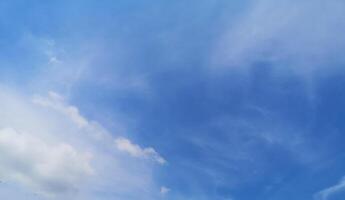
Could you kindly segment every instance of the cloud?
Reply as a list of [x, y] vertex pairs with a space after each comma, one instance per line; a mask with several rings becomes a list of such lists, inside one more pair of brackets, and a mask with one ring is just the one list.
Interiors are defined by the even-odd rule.
[[[48, 93], [48, 97], [37, 96], [37, 95], [33, 98], [33, 102], [38, 105], [52, 109], [68, 118], [80, 128], [91, 129], [93, 134], [97, 134], [97, 137], [100, 137], [100, 135], [105, 136], [105, 130], [102, 130], [102, 127], [96, 125], [96, 124], [89, 121], [79, 113], [79, 109], [74, 106], [68, 105], [65, 101], [63, 97], [58, 94], [51, 91]], [[140, 158], [151, 159], [155, 161], [160, 164], [165, 164], [166, 160], [157, 153], [156, 150], [151, 147], [143, 148], [136, 144], [134, 144], [129, 140], [125, 138], [121, 137], [114, 140], [116, 147], [119, 151], [126, 152], [130, 155], [134, 157]]]
[[[155, 199], [159, 194], [159, 190], [153, 177], [153, 165], [145, 159], [135, 159], [114, 147], [114, 143], [120, 134], [112, 133], [97, 122], [88, 119], [81, 115], [77, 107], [69, 104], [65, 98], [54, 92], [49, 92], [48, 96], [35, 95], [33, 99], [24, 95], [19, 94], [8, 88], [0, 87], [0, 104], [4, 107], [0, 111], [0, 179], [6, 179], [6, 183], [13, 183], [15, 187], [21, 187], [34, 193], [41, 194], [45, 198], [49, 197], [57, 199], [98, 199], [97, 194], [111, 194], [111, 198], [126, 199]], [[143, 149], [126, 139], [127, 143], [134, 146], [135, 151], [142, 152], [133, 157], [153, 159], [161, 164], [165, 162], [154, 149], [150, 148]], [[121, 133], [122, 137], [126, 133]]]
[[321, 200], [328, 200], [330, 196], [336, 195], [335, 194], [340, 192], [345, 191], [345, 176], [339, 183], [335, 185], [325, 189], [321, 191], [316, 194], [314, 199]]
[[57, 193], [68, 193], [75, 192], [82, 180], [93, 174], [93, 170], [90, 164], [91, 159], [91, 155], [86, 152], [79, 152], [72, 146], [66, 143], [56, 144], [51, 144], [41, 138], [39, 138], [28, 133], [19, 133], [12, 128], [0, 130], [0, 150], [1, 154], [0, 163], [0, 178], [12, 180], [19, 182], [46, 195], [50, 196]]
[[136, 157], [142, 158], [151, 159], [162, 165], [166, 163], [166, 160], [162, 157], [151, 147], [146, 148], [142, 148], [138, 145], [132, 143], [132, 142], [125, 138], [117, 138], [115, 141], [115, 142], [117, 149], [123, 152], [125, 152], [131, 155], [131, 156]]
[[56, 111], [61, 113], [67, 117], [77, 125], [81, 128], [86, 127], [89, 123], [84, 117], [80, 115], [79, 110], [75, 106], [71, 106], [67, 105], [66, 104], [63, 97], [58, 94], [54, 92], [50, 91], [48, 97], [35, 96], [33, 100], [33, 102], [41, 106], [42, 106], [54, 109]]
[[313, 2], [309, 1], [284, 0], [280, 1], [268, 0], [261, 0], [251, 2], [246, 9], [227, 30], [219, 43], [214, 62], [231, 68], [250, 66], [256, 63], [265, 62], [274, 63], [276, 69], [289, 69], [302, 74], [306, 74], [323, 69], [331, 70], [330, 65], [334, 66], [345, 61], [339, 53], [345, 50], [345, 39], [338, 36], [345, 31], [345, 5], [342, 1], [336, 0], [324, 1], [318, 0]]
[[[112, 52], [117, 52], [109, 57], [109, 52], [108, 43], [101, 39], [92, 40], [88, 40], [87, 45], [76, 41], [70, 41], [74, 45], [67, 44], [62, 40], [44, 37], [40, 37], [32, 34], [27, 34], [21, 38], [23, 45], [29, 49], [30, 57], [37, 58], [29, 61], [34, 63], [37, 69], [30, 77], [28, 86], [47, 91], [52, 89], [62, 91], [66, 96], [70, 95], [81, 87], [88, 85], [99, 88], [100, 91], [104, 90], [108, 92], [135, 93], [142, 95], [142, 97], [151, 96], [151, 91], [150, 84], [148, 80], [150, 74], [145, 72], [135, 70], [130, 72], [128, 70], [128, 61], [132, 62], [131, 58], [127, 58], [123, 44], [112, 45]], [[110, 60], [115, 63], [116, 67], [110, 67], [106, 63]], [[104, 64], [93, 67], [99, 62]]]
[[162, 186], [160, 190], [161, 195], [165, 195], [169, 193], [171, 190], [171, 189], [164, 186]]

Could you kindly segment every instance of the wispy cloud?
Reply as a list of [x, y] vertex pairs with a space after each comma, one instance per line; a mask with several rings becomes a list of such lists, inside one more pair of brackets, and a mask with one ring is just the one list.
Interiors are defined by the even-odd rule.
[[117, 138], [116, 140], [115, 138], [115, 143], [118, 150], [125, 152], [129, 154], [134, 157], [142, 158], [151, 159], [162, 165], [166, 163], [166, 160], [157, 153], [156, 150], [151, 147], [146, 148], [142, 148], [138, 145], [134, 144], [129, 140], [125, 138]]
[[345, 178], [344, 178], [338, 182], [339, 183], [335, 185], [325, 189], [321, 191], [314, 195], [314, 199], [319, 200], [326, 200], [331, 199], [329, 198], [337, 193], [345, 191]]
[[164, 186], [162, 186], [160, 190], [161, 195], [165, 196], [166, 195], [171, 191], [171, 189]]
[[[308, 1], [292, 1], [284, 0], [279, 2], [271, 0], [258, 0], [250, 3], [246, 10], [232, 24], [219, 42], [219, 48], [216, 53], [214, 62], [228, 68], [242, 68], [257, 63], [263, 62], [274, 63], [276, 70], [294, 71], [302, 75], [309, 75], [322, 69], [331, 71], [340, 63], [344, 63], [345, 60], [339, 55], [339, 51], [345, 49], [345, 39], [339, 36], [345, 29], [345, 17], [343, 14], [345, 10], [345, 5], [340, 0], [331, 0], [326, 2], [317, 0], [312, 2]], [[333, 68], [329, 68], [332, 63]]]
[[[50, 91], [47, 97], [37, 96], [37, 95], [33, 98], [33, 102], [38, 105], [52, 109], [68, 118], [80, 128], [86, 129], [90, 129], [95, 130], [92, 132], [100, 138], [103, 132], [103, 137], [105, 137], [104, 129], [101, 126], [95, 127], [95, 123], [90, 122], [84, 117], [80, 114], [78, 108], [67, 104], [62, 96], [54, 92]], [[121, 137], [114, 140], [116, 148], [120, 151], [125, 152], [134, 157], [140, 158], [151, 159], [155, 161], [160, 164], [165, 164], [166, 160], [157, 153], [156, 150], [151, 147], [143, 148], [136, 144], [133, 144], [130, 140], [126, 138]]]
[[58, 94], [54, 92], [50, 91], [48, 97], [45, 97], [37, 96], [33, 98], [33, 102], [41, 106], [47, 107], [55, 110], [56, 111], [61, 113], [67, 117], [77, 125], [78, 127], [83, 128], [89, 125], [89, 123], [84, 117], [80, 115], [78, 108], [66, 104], [64, 98]]
[[[134, 159], [130, 157], [151, 159], [161, 164], [167, 162], [152, 148], [142, 148], [138, 145], [133, 144], [129, 139], [119, 138], [118, 134], [112, 134], [98, 123], [88, 119], [80, 114], [77, 107], [69, 104], [62, 96], [54, 92], [50, 92], [47, 97], [36, 95], [31, 102], [26, 96], [17, 94], [8, 89], [1, 88], [0, 103], [5, 109], [0, 110], [0, 147], [2, 154], [0, 161], [0, 179], [5, 179], [31, 189], [33, 192], [54, 198], [73, 199], [81, 195], [93, 196], [96, 191], [103, 190], [117, 194], [113, 196], [128, 196], [129, 199], [139, 197], [145, 199], [151, 199], [159, 194], [159, 189], [153, 180], [151, 164], [143, 159]], [[114, 149], [114, 142], [119, 145]], [[123, 150], [130, 154], [122, 154]]]

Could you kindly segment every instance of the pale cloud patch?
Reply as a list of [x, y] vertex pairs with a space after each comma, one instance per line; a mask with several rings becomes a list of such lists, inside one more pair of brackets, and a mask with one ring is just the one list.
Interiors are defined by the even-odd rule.
[[161, 195], [165, 196], [166, 195], [171, 191], [171, 189], [164, 186], [163, 185], [160, 189], [160, 191]]
[[276, 64], [275, 70], [291, 70], [305, 76], [318, 72], [320, 70], [332, 71], [338, 65], [345, 62], [345, 61], [339, 53], [345, 50], [345, 39], [340, 36], [345, 30], [345, 5], [342, 1], [336, 0], [325, 1], [287, 0], [278, 1], [270, 0], [260, 0], [250, 2], [245, 10], [240, 16], [236, 17], [231, 26], [227, 26], [217, 46], [213, 62], [217, 66], [223, 66], [227, 68], [241, 68], [258, 63], [267, 62]]
[[33, 98], [33, 102], [41, 106], [42, 106], [54, 109], [54, 110], [63, 114], [81, 128], [86, 127], [89, 123], [84, 117], [80, 115], [78, 108], [66, 104], [63, 97], [58, 94], [54, 92], [50, 91], [48, 97], [45, 97], [37, 96]]
[[[125, 195], [129, 199], [154, 199], [154, 195], [158, 196], [156, 182], [153, 178], [152, 164], [146, 160], [151, 158], [160, 163], [165, 162], [153, 148], [142, 148], [138, 145], [134, 145], [134, 150], [130, 150], [133, 155], [125, 154], [114, 146], [118, 133], [111, 133], [98, 122], [90, 120], [81, 114], [76, 106], [70, 105], [64, 97], [54, 92], [49, 92], [48, 96], [35, 95], [31, 101], [27, 96], [18, 94], [12, 90], [0, 87], [0, 103], [2, 107], [0, 113], [0, 179], [6, 179], [5, 184], [10, 182], [17, 187], [22, 187], [35, 193], [42, 194], [42, 198], [50, 197], [56, 199], [91, 199], [101, 192], [106, 193], [112, 193], [114, 198], [121, 198]], [[127, 138], [126, 140], [129, 146], [133, 145]], [[146, 159], [134, 159], [130, 157], [142, 158]]]
[[31, 188], [44, 195], [49, 196], [53, 196], [60, 193], [72, 193], [76, 191], [82, 180], [94, 173], [91, 164], [91, 154], [77, 151], [73, 146], [65, 143], [57, 144], [46, 141], [38, 137], [28, 133], [20, 133], [13, 129], [9, 128], [0, 130], [0, 150], [1, 154], [0, 163], [0, 175], [1, 179], [16, 181]]
[[325, 189], [321, 191], [316, 194], [315, 193], [314, 199], [319, 200], [326, 200], [331, 199], [329, 198], [337, 193], [345, 191], [345, 177], [335, 185]]
[[134, 157], [142, 158], [151, 159], [162, 165], [166, 163], [166, 160], [157, 153], [156, 150], [151, 147], [143, 148], [136, 144], [134, 144], [129, 140], [125, 138], [117, 138], [115, 141], [116, 148], [120, 151], [125, 152]]
[[[97, 126], [97, 122], [91, 122], [81, 115], [77, 107], [69, 105], [67, 103], [63, 97], [57, 93], [50, 91], [47, 97], [37, 96], [37, 95], [33, 98], [33, 102], [38, 105], [52, 109], [68, 118], [73, 122], [80, 128], [91, 130], [94, 135], [97, 134], [99, 138], [100, 136], [106, 137], [107, 134], [103, 127]], [[143, 148], [136, 144], [133, 144], [129, 139], [123, 138], [118, 138], [114, 140], [116, 147], [119, 151], [126, 152], [133, 157], [149, 159], [153, 160], [160, 164], [165, 164], [166, 160], [162, 157], [159, 154], [155, 149], [151, 147]]]

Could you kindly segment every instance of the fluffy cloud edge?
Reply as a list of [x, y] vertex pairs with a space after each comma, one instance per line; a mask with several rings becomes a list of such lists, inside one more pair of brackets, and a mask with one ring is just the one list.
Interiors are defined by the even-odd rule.
[[61, 143], [57, 144], [48, 142], [43, 139], [28, 133], [21, 133], [11, 128], [0, 129], [0, 148], [2, 155], [0, 160], [1, 164], [0, 169], [0, 176], [4, 179], [9, 179], [24, 185], [47, 197], [54, 197], [59, 194], [63, 193], [68, 194], [75, 192], [78, 188], [78, 186], [85, 178], [93, 175], [94, 171], [91, 164], [92, 155], [87, 152], [80, 152], [71, 145], [66, 143]]
[[[12, 182], [19, 186], [46, 197], [59, 198], [70, 198], [91, 193], [97, 191], [113, 192], [117, 195], [129, 195], [135, 198], [140, 192], [143, 199], [151, 199], [160, 193], [152, 176], [152, 167], [149, 161], [153, 161], [163, 165], [167, 161], [159, 155], [156, 150], [150, 147], [144, 148], [132, 143], [129, 139], [112, 134], [96, 121], [92, 121], [81, 115], [77, 107], [69, 104], [65, 98], [56, 92], [49, 92], [47, 96], [34, 95], [30, 102], [26, 97], [18, 94], [9, 89], [3, 89], [0, 101], [7, 108], [0, 112], [0, 147], [9, 152], [7, 162], [3, 155], [0, 159], [0, 179], [6, 178], [6, 182]], [[128, 145], [121, 150], [115, 145], [119, 141], [126, 141], [132, 151], [128, 152]], [[31, 170], [30, 173], [26, 170], [22, 171], [16, 169], [18, 163], [21, 163]], [[26, 148], [18, 154], [13, 153], [14, 149], [23, 149], [21, 145]], [[64, 167], [70, 172], [63, 172]], [[7, 115], [11, 120], [5, 119]], [[55, 154], [59, 159], [54, 159]], [[49, 153], [55, 153], [50, 157]], [[59, 172], [63, 175], [58, 177]], [[73, 164], [74, 168], [68, 164]], [[22, 119], [18, 120], [19, 115]]]
[[151, 147], [143, 148], [138, 145], [133, 143], [129, 140], [125, 138], [121, 137], [116, 139], [115, 140], [115, 144], [116, 148], [120, 151], [125, 152], [132, 156], [132, 157], [136, 157], [140, 158], [149, 159], [153, 160], [161, 165], [163, 165], [167, 163], [167, 162], [163, 157], [159, 155], [155, 149]]

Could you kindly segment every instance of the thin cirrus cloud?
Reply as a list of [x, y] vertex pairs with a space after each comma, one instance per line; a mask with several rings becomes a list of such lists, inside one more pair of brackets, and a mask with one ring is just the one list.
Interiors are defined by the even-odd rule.
[[344, 18], [345, 4], [341, 1], [337, 0], [323, 1], [284, 1], [261, 0], [251, 3], [247, 8], [228, 29], [220, 40], [218, 48], [215, 54], [215, 63], [225, 66], [235, 68], [249, 66], [258, 62], [266, 62], [275, 63], [276, 68], [280, 69], [285, 66], [294, 71], [305, 75], [317, 70], [326, 67], [329, 69], [329, 63], [335, 66], [340, 63], [344, 63], [344, 59], [339, 55], [340, 49], [345, 50], [345, 39], [336, 36], [344, 32], [345, 28]]
[[337, 183], [337, 184], [323, 190], [314, 195], [314, 199], [317, 200], [327, 200], [331, 199], [331, 197], [337, 194], [345, 191], [345, 176], [344, 178]]
[[[152, 163], [141, 159], [137, 159], [122, 152], [125, 148], [121, 150], [114, 148], [114, 142], [120, 141], [99, 124], [89, 120], [80, 114], [77, 107], [69, 105], [63, 97], [54, 92], [50, 92], [48, 97], [36, 96], [32, 100], [9, 89], [1, 88], [0, 103], [5, 107], [0, 112], [0, 147], [2, 154], [0, 161], [0, 178], [5, 184], [14, 183], [35, 193], [45, 198], [84, 199], [96, 198], [95, 194], [101, 191], [114, 193], [114, 196], [135, 199], [140, 196], [144, 199], [151, 199], [160, 194], [159, 187], [152, 176]], [[138, 157], [151, 158], [162, 165], [166, 161], [152, 148], [142, 148], [121, 136], [121, 139], [134, 147]]]

